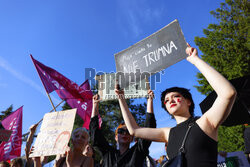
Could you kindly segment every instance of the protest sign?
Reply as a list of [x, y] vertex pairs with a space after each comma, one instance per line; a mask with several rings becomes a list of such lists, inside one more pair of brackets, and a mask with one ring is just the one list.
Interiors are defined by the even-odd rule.
[[0, 129], [0, 141], [5, 141], [6, 143], [9, 139], [11, 135], [12, 131], [10, 130]]
[[4, 161], [12, 159], [20, 156], [21, 155], [22, 137], [22, 120], [23, 106], [22, 106], [2, 120], [1, 122], [3, 126], [6, 130], [10, 130], [12, 131], [8, 141], [4, 142], [4, 140], [0, 145], [0, 161]]
[[[117, 99], [115, 92], [115, 86], [117, 79], [120, 75], [116, 73], [112, 73], [110, 74], [98, 75], [97, 74], [96, 79], [98, 82], [98, 93], [100, 97], [101, 100], [112, 100]], [[125, 99], [147, 97], [147, 92], [150, 86], [148, 81], [147, 78], [144, 78], [143, 80], [136, 83], [131, 82], [124, 90]]]
[[[187, 46], [186, 42], [179, 24], [177, 20], [175, 20], [160, 30], [146, 38], [133, 45], [126, 49], [116, 54], [115, 55], [116, 68], [117, 72], [129, 73], [133, 72], [134, 74], [138, 68], [141, 73], [146, 72], [152, 75], [178, 62], [187, 57], [185, 50]], [[129, 84], [126, 79], [123, 84], [125, 88]]]
[[76, 113], [76, 109], [70, 109], [72, 110], [67, 110], [51, 113], [49, 113], [45, 114], [40, 130], [40, 132], [38, 135], [34, 145], [34, 149], [33, 153], [30, 154], [30, 157], [45, 156], [61, 154], [64, 154], [66, 150], [69, 139], [70, 139], [73, 126]]

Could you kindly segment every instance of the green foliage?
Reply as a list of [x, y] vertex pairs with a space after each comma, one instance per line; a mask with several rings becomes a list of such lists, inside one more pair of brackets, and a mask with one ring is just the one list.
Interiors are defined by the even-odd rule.
[[[250, 46], [249, 42], [250, 40], [248, 32], [249, 30], [249, 12], [250, 2], [246, 0], [226, 0], [225, 3], [221, 3], [221, 7], [210, 13], [218, 20], [218, 24], [210, 24], [207, 29], [203, 29], [204, 37], [195, 37], [195, 42], [198, 47], [202, 51], [203, 55], [201, 55], [202, 59], [207, 62], [229, 80], [240, 77], [250, 74]], [[219, 151], [229, 151], [227, 152], [235, 151], [244, 150], [243, 127], [241, 126], [237, 126], [233, 127], [219, 127]], [[207, 81], [201, 73], [198, 73], [197, 75], [199, 86], [195, 86], [197, 90], [203, 94], [208, 95], [212, 90], [211, 86], [209, 85]]]
[[244, 149], [244, 140], [243, 136], [244, 130], [244, 125], [240, 125], [231, 127], [220, 126], [219, 128], [218, 141], [219, 139], [218, 147], [218, 151], [234, 152], [235, 151], [243, 151]]
[[[248, 34], [249, 28], [248, 29], [249, 17], [249, 9], [250, 3], [246, 0], [226, 0], [226, 3], [222, 3], [220, 8], [215, 11], [212, 11], [211, 14], [218, 19], [219, 24], [210, 24], [207, 29], [203, 30], [205, 37], [195, 37], [195, 42], [203, 54], [201, 57], [229, 80], [249, 74], [250, 74], [250, 54], [249, 50], [250, 46], [249, 43], [250, 39]], [[208, 94], [213, 90], [201, 73], [198, 73], [197, 76], [199, 84], [200, 85], [195, 87], [203, 94]]]
[[10, 105], [5, 111], [1, 111], [0, 120], [1, 121], [6, 117], [12, 113], [13, 111], [13, 105]]

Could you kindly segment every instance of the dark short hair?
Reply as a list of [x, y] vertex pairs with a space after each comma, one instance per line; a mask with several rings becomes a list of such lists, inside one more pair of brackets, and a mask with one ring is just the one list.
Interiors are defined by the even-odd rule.
[[[172, 87], [167, 89], [161, 93], [161, 102], [162, 108], [168, 112], [170, 114], [167, 109], [165, 104], [164, 103], [166, 94], [170, 93], [171, 92], [176, 92], [180, 93], [183, 97], [189, 100], [190, 100], [191, 104], [189, 107], [189, 112], [192, 117], [194, 116], [194, 106], [195, 108], [191, 93], [189, 92], [190, 90], [185, 88], [177, 87]], [[172, 118], [174, 118], [173, 115]]]
[[22, 158], [16, 158], [11, 161], [11, 165], [17, 165], [20, 164], [18, 165], [23, 166], [23, 162]]

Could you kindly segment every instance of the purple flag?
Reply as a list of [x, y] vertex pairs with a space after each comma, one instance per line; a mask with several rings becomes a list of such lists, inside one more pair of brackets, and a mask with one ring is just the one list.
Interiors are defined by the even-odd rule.
[[2, 123], [3, 127], [7, 130], [11, 130], [12, 132], [10, 137], [8, 141], [6, 142], [2, 142], [0, 145], [0, 161], [4, 161], [12, 159], [20, 156], [21, 152], [22, 136], [22, 115], [23, 107], [21, 107], [18, 109], [3, 120]]
[[80, 101], [84, 101], [88, 99], [92, 99], [92, 92], [85, 90], [80, 87], [75, 83], [64, 76], [55, 70], [51, 68], [44, 65], [38, 61], [33, 58], [32, 55], [30, 55], [33, 62], [39, 75], [46, 90], [49, 93], [53, 92], [55, 90], [62, 99], [70, 99], [74, 98], [75, 99], [79, 99]]
[[[92, 99], [87, 99], [87, 100], [82, 102], [82, 101], [75, 99], [67, 99], [66, 101], [71, 107], [72, 108], [77, 108], [77, 114], [82, 118], [84, 122], [83, 127], [86, 127], [84, 128], [89, 129], [89, 125], [91, 117], [92, 109]], [[80, 87], [85, 90], [89, 90], [90, 91], [92, 96], [93, 96], [88, 80], [86, 80]], [[102, 120], [101, 122], [101, 118], [99, 115], [99, 126], [101, 126]]]

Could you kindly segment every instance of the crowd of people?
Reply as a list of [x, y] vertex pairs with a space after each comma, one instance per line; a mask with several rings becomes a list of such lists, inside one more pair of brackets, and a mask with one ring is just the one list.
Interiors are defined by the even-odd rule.
[[[164, 166], [168, 160], [174, 158], [179, 152], [182, 147], [182, 142], [187, 131], [192, 124], [185, 143], [185, 152], [183, 162], [186, 167], [217, 167], [217, 156], [218, 128], [229, 114], [236, 98], [236, 91], [232, 85], [219, 73], [200, 58], [198, 56], [197, 50], [188, 45], [186, 52], [188, 55], [187, 60], [196, 67], [201, 72], [218, 95], [212, 107], [204, 114], [200, 117], [194, 117], [194, 103], [191, 95], [188, 89], [177, 87], [169, 88], [162, 92], [161, 97], [162, 108], [176, 120], [177, 125], [173, 127], [156, 128], [156, 122], [153, 109], [153, 104], [154, 94], [152, 90], [148, 90], [147, 110], [145, 123], [144, 127], [139, 127], [136, 122], [127, 105], [124, 96], [124, 92], [117, 84], [115, 91], [119, 102], [122, 115], [125, 122], [120, 124], [115, 131], [115, 140], [117, 143], [117, 147], [112, 147], [105, 138], [101, 128], [99, 128], [98, 116], [99, 114], [99, 105], [100, 101], [98, 95], [93, 95], [93, 103], [91, 119], [88, 132], [85, 128], [78, 128], [73, 131], [71, 140], [72, 144], [72, 148], [69, 147], [64, 155], [56, 155], [54, 167], [82, 167], [86, 166], [91, 167], [96, 166], [113, 167], [137, 167]], [[48, 161], [48, 158], [42, 157], [29, 158], [29, 154], [35, 149], [31, 145], [37, 124], [30, 128], [30, 134], [27, 142], [25, 151], [26, 155], [26, 162], [25, 166], [31, 166], [40, 167]], [[163, 156], [156, 160], [149, 156], [149, 148], [152, 141], [165, 143], [166, 155]], [[11, 165], [6, 162], [0, 162], [0, 167], [6, 167], [11, 166], [20, 167], [24, 166], [22, 159], [18, 158], [11, 161]], [[93, 147], [95, 147], [101, 152], [102, 158], [101, 162], [95, 162], [94, 157], [95, 153]], [[134, 145], [130, 147], [131, 143], [135, 139]], [[88, 142], [91, 141], [92, 145]]]

